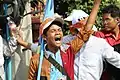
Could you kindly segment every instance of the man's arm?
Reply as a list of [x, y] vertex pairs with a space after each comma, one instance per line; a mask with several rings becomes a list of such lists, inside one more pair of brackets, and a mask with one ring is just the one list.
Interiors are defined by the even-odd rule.
[[22, 46], [26, 48], [24, 49], [28, 49], [35, 53], [36, 53], [38, 48], [40, 48], [38, 44], [39, 43], [30, 43], [23, 40], [17, 39], [17, 42]]
[[18, 31], [16, 27], [17, 33], [17, 34], [13, 31], [11, 31], [11, 36], [15, 37], [17, 41], [18, 44], [24, 47], [26, 48], [24, 49], [28, 49], [35, 53], [37, 51], [38, 45], [39, 44], [34, 43], [30, 43], [26, 41], [24, 41], [22, 37], [22, 33], [19, 29]]
[[99, 9], [99, 7], [101, 0], [94, 0], [94, 4], [91, 12], [89, 17], [88, 18], [87, 22], [85, 26], [85, 30], [87, 31], [91, 30], [93, 25], [94, 25], [97, 15], [97, 13]]
[[75, 53], [77, 53], [83, 45], [89, 38], [90, 36], [93, 32], [91, 29], [92, 29], [92, 27], [94, 24], [97, 14], [101, 0], [94, 0], [94, 4], [91, 12], [89, 17], [88, 18], [87, 22], [84, 27], [85, 27], [85, 29], [81, 29], [76, 38], [72, 41], [70, 43]]
[[104, 49], [102, 53], [103, 58], [107, 60], [108, 62], [118, 68], [120, 68], [120, 53], [119, 53], [113, 50], [115, 49], [111, 46], [104, 40], [103, 45], [104, 43], [103, 47]]

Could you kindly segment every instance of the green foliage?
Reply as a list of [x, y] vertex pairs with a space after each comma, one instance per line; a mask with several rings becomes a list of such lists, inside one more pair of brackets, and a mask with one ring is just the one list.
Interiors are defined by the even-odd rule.
[[[66, 11], [64, 12], [67, 13], [68, 16], [72, 10], [75, 9], [80, 9], [84, 11], [89, 14], [90, 14], [91, 10], [93, 6], [93, 1], [95, 0], [57, 0], [61, 2], [58, 3], [65, 3], [67, 4], [67, 6], [65, 5], [61, 5], [65, 7], [62, 8], [62, 10]], [[95, 24], [99, 30], [99, 28], [102, 28], [102, 14], [101, 10], [107, 5], [112, 4], [116, 4], [119, 8], [120, 6], [120, 0], [102, 0], [98, 14], [96, 21], [96, 24]], [[65, 34], [70, 32], [67, 31], [69, 30], [63, 30], [66, 31]], [[64, 16], [65, 15], [67, 15], [65, 14], [60, 14]], [[65, 9], [66, 6], [67, 8], [68, 9], [64, 10]], [[58, 5], [60, 4], [56, 4]]]
[[[85, 11], [86, 13], [90, 14], [91, 10], [93, 6], [93, 0], [79, 0], [74, 3], [69, 5], [68, 10], [70, 12], [74, 9], [81, 9]], [[120, 0], [102, 0], [98, 14], [98, 16], [96, 20], [96, 24], [97, 28], [101, 28], [102, 26], [102, 21], [101, 18], [102, 20], [102, 15], [101, 11], [104, 7], [105, 6], [111, 4], [113, 4], [120, 5]], [[75, 5], [74, 7], [72, 6]]]

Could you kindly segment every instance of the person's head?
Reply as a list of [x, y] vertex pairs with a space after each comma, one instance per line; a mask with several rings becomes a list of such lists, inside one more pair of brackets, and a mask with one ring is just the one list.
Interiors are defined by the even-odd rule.
[[40, 33], [43, 37], [43, 39], [47, 42], [47, 46], [53, 48], [59, 48], [61, 45], [61, 43], [63, 35], [62, 29], [63, 23], [63, 19], [59, 17], [54, 16], [46, 19], [45, 19], [44, 23], [43, 21], [40, 27]]
[[109, 5], [105, 7], [105, 9], [104, 7], [102, 11], [103, 17], [102, 15], [103, 21], [104, 30], [108, 31], [112, 31], [116, 29], [118, 26], [119, 21], [120, 17], [120, 12], [118, 11], [120, 11], [119, 7], [118, 7], [115, 5]]
[[[71, 14], [69, 14], [71, 15], [64, 19], [64, 20], [70, 23], [69, 28], [70, 28], [70, 32], [73, 34], [76, 34], [77, 33], [79, 28], [83, 27], [86, 23], [87, 19], [88, 19], [89, 15], [82, 10], [73, 10]], [[74, 24], [78, 23], [77, 24], [77, 25]], [[78, 25], [79, 22], [79, 27]]]

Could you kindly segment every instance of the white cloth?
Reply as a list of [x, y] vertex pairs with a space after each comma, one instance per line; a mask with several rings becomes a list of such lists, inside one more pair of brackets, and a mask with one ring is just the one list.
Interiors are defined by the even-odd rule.
[[36, 53], [38, 48], [38, 42], [37, 44], [33, 43], [32, 44], [30, 47], [30, 48], [33, 53]]
[[76, 10], [74, 9], [70, 15], [66, 18], [63, 20], [68, 21], [72, 21], [74, 16], [79, 17], [81, 19], [83, 19], [83, 17], [88, 17], [89, 15], [82, 10]]
[[3, 48], [3, 53], [6, 57], [10, 57], [14, 55], [14, 53], [17, 48], [17, 42], [15, 37], [10, 37], [10, 40], [7, 42], [4, 38], [3, 41], [3, 45], [4, 43]]
[[75, 72], [79, 73], [76, 75], [79, 75], [79, 78], [76, 80], [100, 80], [101, 75], [103, 70], [103, 60], [105, 59], [111, 64], [117, 67], [118, 68], [120, 68], [120, 54], [114, 51], [114, 48], [109, 45], [104, 39], [95, 37], [96, 36], [91, 36], [87, 42], [88, 43], [84, 44], [80, 51], [80, 53], [75, 56], [79, 56], [77, 58], [78, 61], [74, 62], [78, 64], [76, 65], [79, 66], [79, 70], [76, 69]]
[[10, 56], [8, 57], [12, 56], [15, 51], [17, 47], [17, 42], [15, 38], [13, 37], [11, 37], [8, 43], [1, 37], [1, 34], [0, 37], [0, 78], [2, 78], [2, 80], [6, 79], [5, 78], [4, 65], [3, 67], [4, 62], [4, 58], [3, 55], [7, 56], [5, 57]]

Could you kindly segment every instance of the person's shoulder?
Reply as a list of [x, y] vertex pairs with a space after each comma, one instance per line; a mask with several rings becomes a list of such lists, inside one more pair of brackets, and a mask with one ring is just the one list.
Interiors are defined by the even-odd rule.
[[94, 32], [94, 36], [102, 38], [106, 37], [105, 36], [105, 31], [103, 30], [99, 30], [101, 31], [96, 31]]
[[105, 46], [106, 44], [106, 43], [105, 39], [101, 38], [99, 38], [95, 36], [91, 35], [93, 36], [90, 36], [90, 37], [86, 44], [87, 47], [93, 47], [97, 49], [99, 49]]
[[94, 43], [97, 42], [95, 43], [100, 43], [101, 45], [102, 42], [106, 42], [105, 39], [98, 37], [94, 36], [90, 36], [90, 39], [89, 40]]
[[72, 46], [68, 43], [67, 45], [67, 43], [63, 43], [60, 47], [61, 51], [65, 52]]
[[100, 37], [94, 36], [93, 35], [90, 37], [92, 40], [96, 40], [105, 41], [105, 39]]
[[94, 33], [104, 34], [104, 31], [100, 30], [101, 31], [97, 31]]

